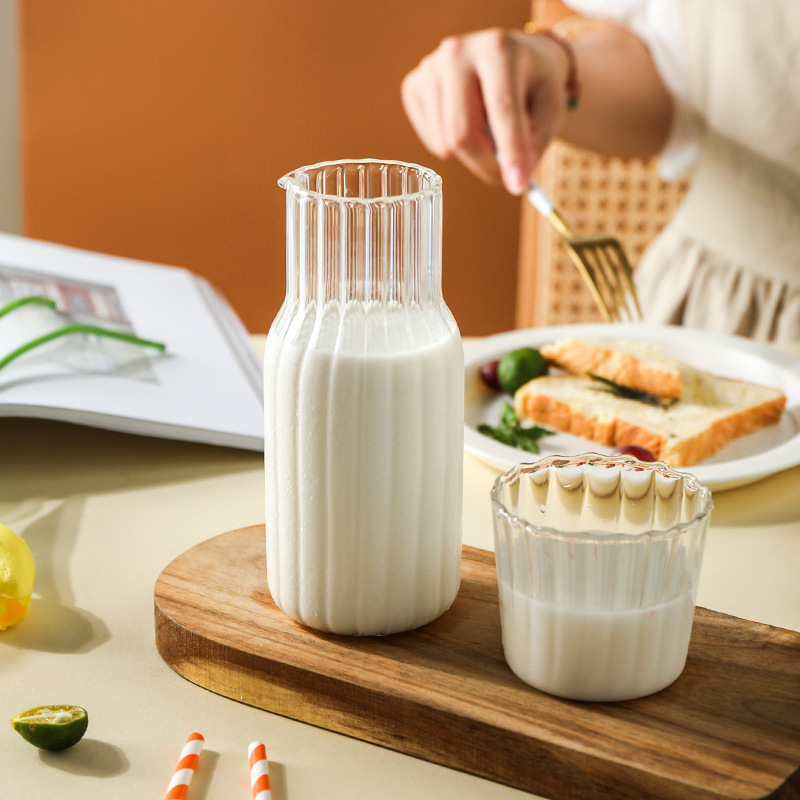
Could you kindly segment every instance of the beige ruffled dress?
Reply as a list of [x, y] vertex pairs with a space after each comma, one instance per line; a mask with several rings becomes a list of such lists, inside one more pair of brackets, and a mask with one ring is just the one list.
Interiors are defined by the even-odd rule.
[[697, 155], [687, 196], [671, 222], [649, 248], [637, 269], [638, 286], [647, 322], [679, 324], [787, 344], [800, 343], [800, 0], [684, 0], [681, 4], [687, 68], [685, 108], [697, 120]]

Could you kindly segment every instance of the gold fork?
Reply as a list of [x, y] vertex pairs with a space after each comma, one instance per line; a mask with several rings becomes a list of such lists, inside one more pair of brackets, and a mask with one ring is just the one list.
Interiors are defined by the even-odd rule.
[[538, 212], [546, 219], [560, 235], [569, 256], [579, 271], [606, 321], [637, 321], [641, 319], [641, 310], [633, 281], [633, 272], [627, 257], [619, 241], [609, 236], [576, 237], [551, 200], [536, 181], [532, 181], [526, 195]]

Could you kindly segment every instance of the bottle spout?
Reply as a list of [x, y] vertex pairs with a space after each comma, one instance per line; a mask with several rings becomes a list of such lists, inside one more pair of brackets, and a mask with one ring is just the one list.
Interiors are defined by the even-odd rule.
[[364, 159], [322, 162], [293, 170], [278, 180], [278, 186], [287, 191], [296, 191], [334, 202], [379, 203], [401, 203], [424, 197], [441, 194], [441, 177], [430, 169], [406, 162]]

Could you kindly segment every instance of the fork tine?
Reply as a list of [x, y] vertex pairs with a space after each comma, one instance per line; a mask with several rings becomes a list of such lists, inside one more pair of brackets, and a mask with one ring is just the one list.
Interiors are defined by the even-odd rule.
[[605, 294], [606, 302], [612, 318], [619, 321], [621, 316], [619, 312], [621, 296], [619, 281], [608, 258], [606, 239], [600, 239], [593, 242], [587, 242], [582, 247], [584, 258], [591, 262], [595, 270], [595, 280], [601, 291]]
[[611, 239], [599, 242], [593, 253], [611, 297], [615, 316], [618, 321], [624, 321], [624, 317], [632, 317], [629, 302], [630, 293], [624, 280], [624, 271], [621, 265], [620, 247], [616, 241]]
[[596, 267], [584, 256], [582, 244], [579, 240], [565, 240], [563, 242], [568, 254], [581, 275], [586, 285], [590, 291], [606, 322], [612, 321], [613, 317], [612, 310], [602, 292], [596, 276]]
[[574, 239], [565, 243], [575, 263], [579, 268], [602, 312], [607, 321], [627, 319], [633, 321], [642, 318], [633, 282], [630, 265], [618, 240], [608, 237], [595, 237], [588, 239]]
[[633, 271], [626, 254], [619, 241], [611, 238], [607, 252], [611, 264], [611, 268], [616, 278], [622, 300], [622, 305], [625, 309], [630, 320], [635, 321], [641, 320], [642, 316], [641, 308], [633, 279]]
[[633, 272], [623, 248], [616, 238], [603, 236], [577, 239], [555, 205], [536, 181], [532, 179], [527, 197], [540, 214], [559, 234], [570, 258], [577, 268], [606, 321], [622, 320], [621, 308], [629, 320], [640, 320], [642, 315], [633, 279]]

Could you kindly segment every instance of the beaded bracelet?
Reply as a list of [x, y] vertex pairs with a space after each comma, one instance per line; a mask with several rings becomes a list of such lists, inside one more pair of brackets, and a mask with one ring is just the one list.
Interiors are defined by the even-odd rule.
[[568, 73], [565, 87], [567, 94], [567, 109], [573, 110], [578, 107], [580, 99], [581, 89], [577, 73], [577, 61], [574, 49], [570, 41], [552, 29], [542, 26], [532, 20], [524, 25], [524, 32], [530, 34], [537, 34], [549, 37], [563, 48], [567, 56], [568, 62]]

